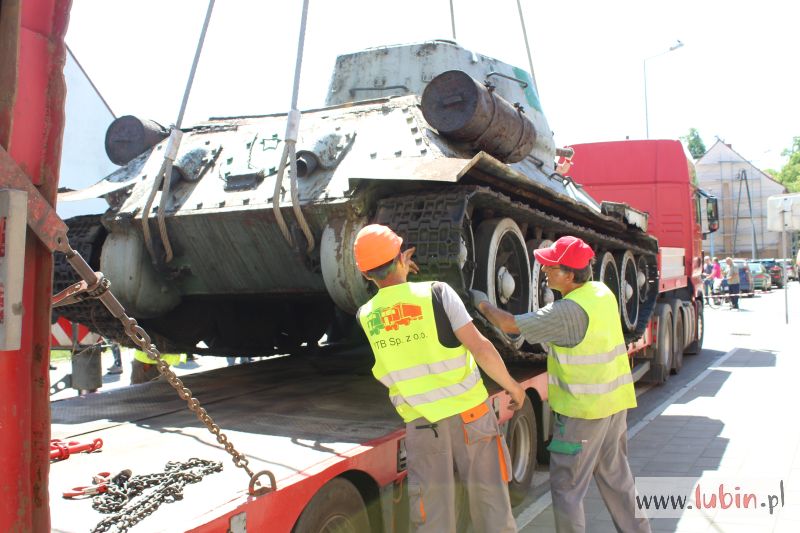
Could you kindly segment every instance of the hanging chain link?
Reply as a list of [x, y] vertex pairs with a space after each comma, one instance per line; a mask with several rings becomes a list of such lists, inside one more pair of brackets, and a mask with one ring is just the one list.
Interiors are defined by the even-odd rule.
[[[276, 480], [272, 472], [265, 470], [255, 473], [250, 469], [247, 457], [236, 449], [233, 444], [196, 398], [192, 397], [192, 392], [170, 368], [168, 363], [163, 360], [160, 353], [152, 342], [150, 336], [140, 327], [135, 319], [128, 316], [124, 308], [110, 290], [111, 283], [99, 272], [95, 272], [78, 252], [72, 249], [65, 236], [59, 242], [59, 251], [65, 253], [66, 259], [87, 285], [85, 297], [98, 298], [114, 317], [120, 321], [126, 333], [141, 350], [145, 352], [168, 382], [176, 391], [179, 397], [186, 402], [188, 407], [215, 437], [217, 441], [231, 456], [235, 466], [244, 470], [250, 478], [248, 490], [251, 495], [258, 496], [277, 489]], [[263, 475], [269, 478], [269, 485], [262, 485], [259, 480]]]
[[185, 485], [201, 481], [204, 476], [223, 470], [222, 462], [193, 458], [184, 463], [175, 461], [166, 463], [164, 472], [135, 476], [131, 476], [129, 471], [123, 471], [112, 479], [107, 486], [107, 491], [93, 498], [92, 507], [102, 513], [115, 513], [99, 522], [91, 533], [102, 533], [113, 529], [121, 533], [126, 531], [151, 514], [163, 503], [170, 503], [183, 499], [183, 489]]

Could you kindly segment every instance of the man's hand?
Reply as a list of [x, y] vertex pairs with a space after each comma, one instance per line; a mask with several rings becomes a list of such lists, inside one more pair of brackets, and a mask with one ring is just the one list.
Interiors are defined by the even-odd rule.
[[481, 291], [474, 289], [470, 290], [471, 299], [472, 303], [476, 310], [482, 312], [480, 308], [480, 302], [489, 302], [487, 294]]
[[524, 388], [517, 382], [515, 382], [516, 386], [512, 390], [508, 391], [512, 399], [509, 405], [510, 408], [515, 411], [521, 409], [524, 404], [526, 398], [526, 394]]

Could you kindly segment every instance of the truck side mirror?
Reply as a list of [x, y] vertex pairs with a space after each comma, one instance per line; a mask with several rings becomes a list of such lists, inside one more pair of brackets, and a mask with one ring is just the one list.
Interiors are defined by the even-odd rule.
[[706, 207], [708, 226], [708, 233], [713, 233], [719, 229], [718, 206], [716, 197], [708, 197], [706, 200]]

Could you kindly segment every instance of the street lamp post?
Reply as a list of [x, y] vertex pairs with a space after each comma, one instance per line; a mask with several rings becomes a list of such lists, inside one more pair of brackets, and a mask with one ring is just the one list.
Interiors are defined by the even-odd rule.
[[644, 90], [645, 110], [646, 132], [646, 138], [649, 139], [649, 116], [648, 111], [647, 88], [647, 70], [646, 66], [648, 60], [652, 59], [681, 48], [684, 44], [679, 40], [667, 50], [653, 56], [644, 59], [643, 62]]

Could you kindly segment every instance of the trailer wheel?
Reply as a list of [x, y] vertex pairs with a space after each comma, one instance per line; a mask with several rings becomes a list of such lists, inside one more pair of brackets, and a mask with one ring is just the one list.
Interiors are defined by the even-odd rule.
[[686, 344], [685, 327], [686, 329], [685, 319], [680, 300], [674, 299], [671, 304], [673, 316], [674, 334], [672, 344], [672, 355], [670, 369], [672, 374], [678, 374], [682, 368], [683, 354]]
[[696, 330], [695, 339], [689, 343], [684, 353], [692, 355], [700, 353], [703, 344], [704, 334], [704, 306], [699, 300], [696, 309]]
[[511, 505], [516, 507], [524, 500], [531, 486], [537, 462], [537, 430], [535, 414], [530, 400], [527, 396], [521, 409], [517, 410], [509, 422], [506, 439], [511, 459], [510, 472], [510, 480], [508, 486]]
[[321, 488], [304, 509], [293, 529], [293, 533], [325, 533], [329, 532], [344, 533], [358, 533], [370, 531], [370, 525], [365, 505], [362, 496], [354, 485], [344, 478], [334, 478]]
[[[478, 289], [486, 292], [491, 303], [506, 311], [516, 315], [526, 313], [530, 310], [531, 290], [531, 271], [524, 237], [518, 225], [510, 218], [500, 218], [483, 221], [475, 233], [477, 265], [474, 286]], [[524, 336], [502, 334], [511, 346], [518, 348], [524, 343]]]
[[657, 384], [663, 384], [668, 380], [672, 363], [674, 333], [672, 311], [671, 307], [667, 304], [658, 304], [655, 313], [658, 319], [656, 346], [650, 369], [646, 377], [647, 381]]

